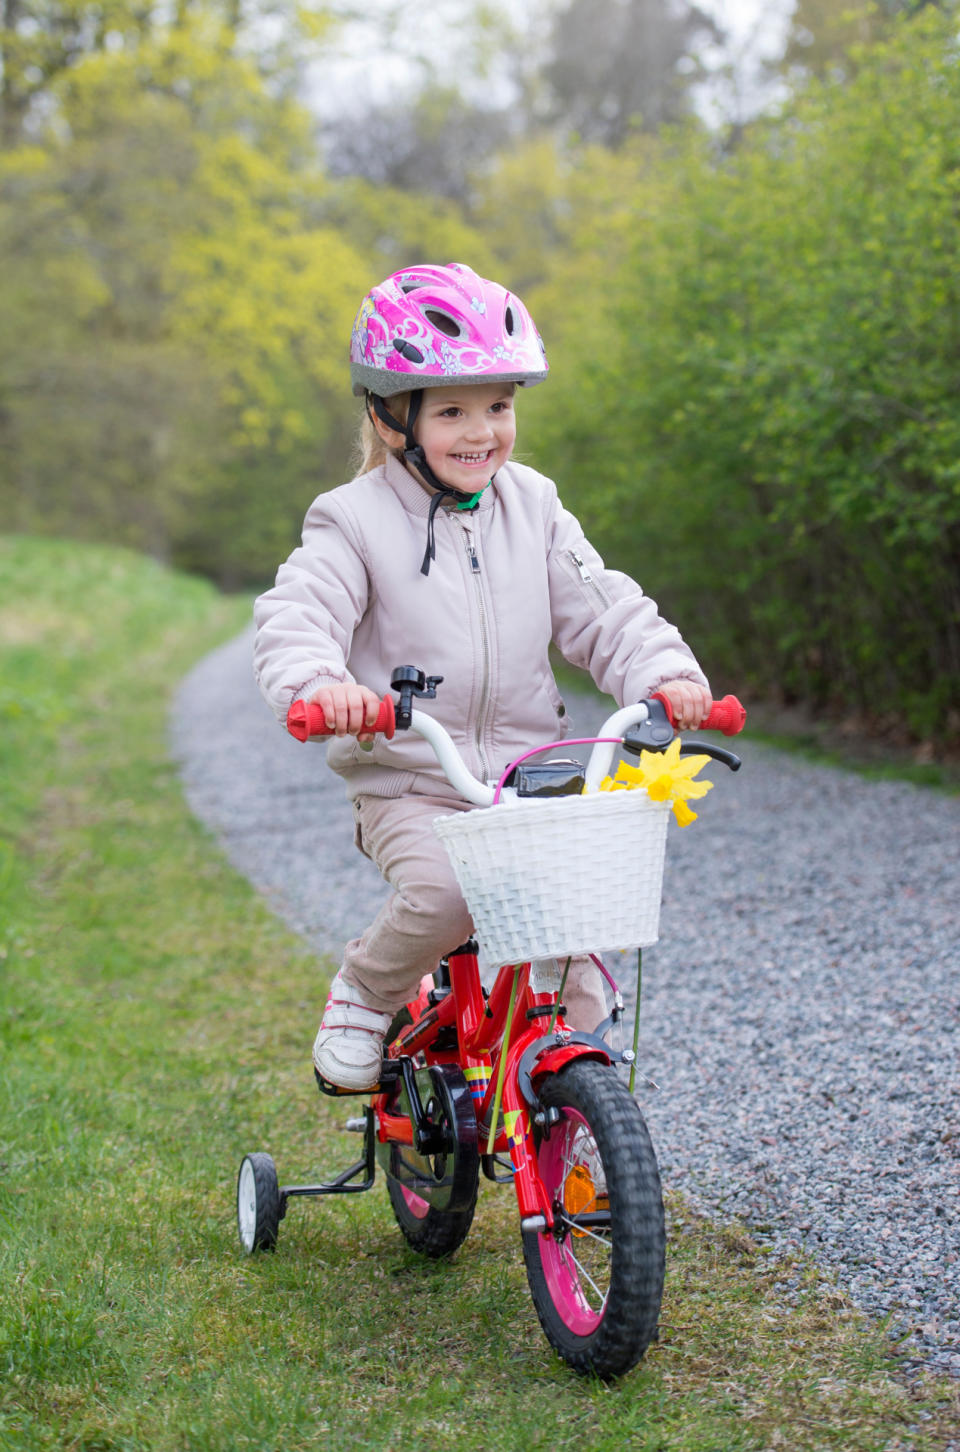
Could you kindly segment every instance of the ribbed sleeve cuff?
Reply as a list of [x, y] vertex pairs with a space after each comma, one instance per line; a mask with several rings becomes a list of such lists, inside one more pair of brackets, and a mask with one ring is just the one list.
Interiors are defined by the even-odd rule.
[[311, 679], [298, 689], [292, 697], [292, 701], [307, 700], [319, 689], [324, 686], [333, 685], [353, 684], [353, 678], [348, 675], [340, 676], [335, 676], [327, 674], [320, 674]]

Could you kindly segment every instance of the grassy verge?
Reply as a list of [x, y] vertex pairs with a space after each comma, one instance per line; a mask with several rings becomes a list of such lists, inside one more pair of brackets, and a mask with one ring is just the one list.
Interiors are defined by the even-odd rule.
[[247, 1261], [236, 1246], [233, 1203], [235, 1169], [245, 1150], [269, 1148], [289, 1179], [337, 1170], [353, 1159], [358, 1142], [339, 1128], [348, 1110], [316, 1099], [305, 1055], [321, 995], [317, 967], [224, 861], [185, 808], [165, 744], [168, 690], [193, 660], [241, 625], [246, 607], [120, 552], [0, 538], [0, 948], [3, 1055], [0, 1071], [0, 1444], [3, 1449], [158, 1449], [400, 1448], [413, 1443], [491, 1450], [587, 1446], [598, 1449], [943, 1448], [959, 1417], [954, 1386], [900, 1384], [880, 1331], [862, 1323], [839, 1294], [803, 1269], [799, 1304], [785, 1305], [775, 1286], [785, 1275], [743, 1236], [696, 1221], [675, 1205], [662, 1339], [639, 1369], [613, 1388], [578, 1380], [550, 1355], [528, 1298], [508, 1191], [485, 1186], [474, 1231], [452, 1264], [422, 1265], [404, 1249], [383, 1193], [291, 1207], [276, 1254]]
[[960, 765], [954, 760], [925, 760], [922, 748], [910, 749], [895, 747], [878, 740], [836, 737], [821, 725], [804, 728], [786, 724], [775, 710], [764, 711], [755, 707], [751, 713], [757, 723], [746, 728], [748, 738], [795, 754], [814, 763], [850, 770], [870, 779], [907, 782], [916, 786], [932, 788], [954, 795], [960, 793]]

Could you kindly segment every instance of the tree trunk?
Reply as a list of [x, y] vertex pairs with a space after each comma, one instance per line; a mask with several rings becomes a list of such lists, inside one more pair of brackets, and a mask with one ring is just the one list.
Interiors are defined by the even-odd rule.
[[23, 107], [23, 96], [18, 92], [17, 79], [18, 74], [11, 61], [9, 40], [14, 34], [19, 23], [22, 0], [0, 0], [0, 149], [11, 149], [19, 139]]

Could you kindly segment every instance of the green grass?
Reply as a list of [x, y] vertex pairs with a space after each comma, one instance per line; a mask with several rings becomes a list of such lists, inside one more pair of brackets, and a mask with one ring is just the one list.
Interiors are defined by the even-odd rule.
[[354, 1158], [359, 1142], [339, 1129], [350, 1107], [316, 1097], [307, 1058], [326, 973], [276, 921], [187, 812], [165, 742], [168, 692], [191, 663], [246, 620], [247, 606], [123, 552], [0, 538], [0, 1023], [0, 1448], [99, 1451], [399, 1447], [716, 1449], [942, 1448], [960, 1413], [952, 1384], [902, 1381], [880, 1329], [864, 1324], [839, 1292], [803, 1266], [800, 1304], [785, 1305], [776, 1286], [785, 1273], [744, 1235], [699, 1221], [674, 1203], [662, 1338], [638, 1370], [613, 1387], [578, 1380], [548, 1351], [527, 1292], [510, 1192], [484, 1184], [475, 1230], [451, 1264], [423, 1265], [402, 1246], [381, 1184], [368, 1196], [291, 1205], [276, 1254], [246, 1260], [237, 1247], [233, 1202], [236, 1167], [245, 1150], [270, 1149], [287, 1179], [336, 1172]]

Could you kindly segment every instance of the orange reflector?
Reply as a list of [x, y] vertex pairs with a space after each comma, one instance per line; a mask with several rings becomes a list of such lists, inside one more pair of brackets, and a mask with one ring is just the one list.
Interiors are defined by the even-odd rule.
[[[595, 1209], [597, 1204], [597, 1195], [593, 1180], [587, 1168], [582, 1165], [575, 1165], [565, 1179], [563, 1193], [563, 1203], [565, 1211], [572, 1217], [588, 1209]], [[574, 1230], [575, 1235], [582, 1236], [587, 1232]]]

